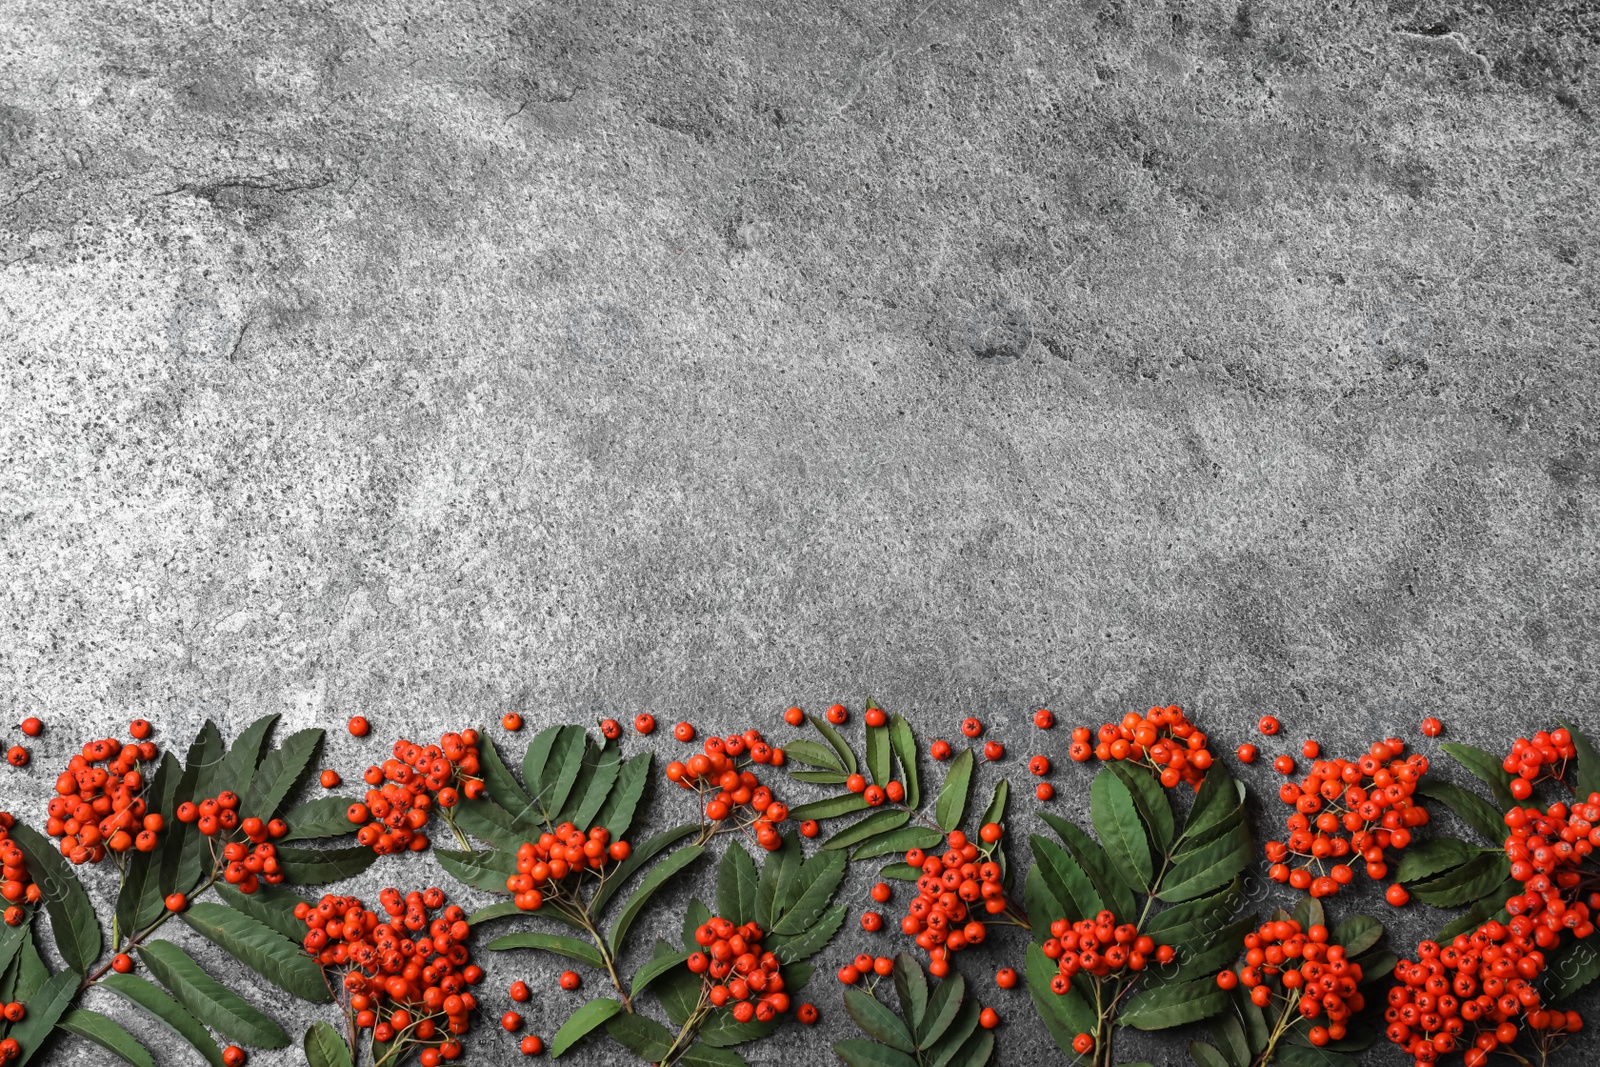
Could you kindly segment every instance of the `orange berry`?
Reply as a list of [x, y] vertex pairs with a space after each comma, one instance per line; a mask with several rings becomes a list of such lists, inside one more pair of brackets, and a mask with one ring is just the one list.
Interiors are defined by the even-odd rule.
[[983, 725], [981, 721], [974, 717], [968, 717], [961, 722], [960, 727], [962, 734], [969, 738], [975, 738], [981, 735], [983, 731]]
[[515, 712], [509, 712], [502, 717], [501, 724], [504, 730], [515, 732], [521, 730], [523, 723], [521, 715]]
[[351, 735], [357, 737], [364, 737], [370, 732], [370, 724], [366, 718], [362, 716], [353, 716], [348, 723], [348, 730]]
[[784, 719], [789, 725], [798, 727], [805, 722], [805, 715], [802, 709], [793, 705], [784, 712]]
[[1252, 744], [1247, 743], [1239, 745], [1236, 753], [1238, 760], [1243, 763], [1253, 763], [1257, 756], [1257, 748]]
[[641, 713], [634, 719], [634, 727], [637, 732], [642, 735], [648, 735], [654, 731], [655, 727], [655, 720], [653, 716], [647, 713]]
[[825, 717], [829, 723], [836, 725], [843, 725], [848, 719], [848, 710], [841, 704], [835, 703], [828, 708], [825, 713]]
[[39, 736], [43, 729], [43, 724], [41, 720], [35, 717], [30, 717], [23, 720], [20, 725], [20, 729], [26, 736], [35, 737]]
[[323, 787], [329, 789], [337, 788], [343, 781], [337, 771], [331, 769], [327, 769], [321, 772], [320, 778], [320, 782]]
[[1268, 736], [1274, 735], [1279, 732], [1280, 724], [1277, 718], [1271, 715], [1267, 715], [1260, 718], [1258, 725], [1259, 732]]
[[690, 742], [695, 739], [696, 733], [695, 729], [692, 724], [685, 722], [679, 722], [674, 728], [674, 735], [679, 742]]

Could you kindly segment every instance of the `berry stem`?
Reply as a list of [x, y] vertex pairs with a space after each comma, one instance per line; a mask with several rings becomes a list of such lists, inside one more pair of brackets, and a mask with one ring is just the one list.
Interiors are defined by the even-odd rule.
[[1276, 1022], [1273, 1031], [1265, 1048], [1252, 1064], [1252, 1067], [1263, 1067], [1271, 1061], [1277, 1044], [1294, 1022], [1296, 1009], [1301, 993], [1297, 988], [1285, 994], [1285, 1005]]
[[672, 1067], [675, 1057], [681, 1056], [692, 1044], [701, 1026], [712, 1010], [708, 997], [708, 986], [702, 982], [700, 998], [695, 1009], [675, 1037], [673, 1043], [655, 1067]]

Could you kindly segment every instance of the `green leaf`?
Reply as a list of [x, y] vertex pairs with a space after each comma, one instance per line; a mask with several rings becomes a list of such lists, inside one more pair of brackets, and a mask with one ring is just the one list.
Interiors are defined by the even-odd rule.
[[875, 727], [867, 726], [865, 732], [866, 762], [872, 781], [883, 787], [892, 779], [892, 754], [888, 725]]
[[301, 903], [314, 903], [288, 889], [263, 883], [254, 894], [245, 894], [222, 880], [213, 887], [226, 904], [251, 916], [294, 942], [302, 942], [308, 929], [305, 923], [294, 916], [294, 908]]
[[137, 952], [150, 972], [190, 1014], [212, 1029], [241, 1044], [270, 1049], [284, 1048], [290, 1044], [290, 1037], [278, 1024], [207, 973], [177, 945], [165, 940], [154, 940], [138, 947]]
[[903, 1052], [873, 1042], [851, 1039], [835, 1043], [833, 1047], [835, 1054], [849, 1067], [918, 1067], [917, 1061]]
[[537, 790], [539, 784], [543, 779], [555, 742], [565, 727], [561, 725], [553, 725], [542, 730], [530, 741], [525, 750], [522, 765], [523, 780], [530, 789]]
[[1028, 867], [1024, 880], [1024, 909], [1028, 917], [1033, 941], [1042, 945], [1048, 938], [1049, 925], [1056, 919], [1065, 917], [1073, 908], [1062, 903], [1048, 885], [1038, 863]]
[[1148, 890], [1154, 872], [1148, 842], [1130, 789], [1116, 774], [1107, 768], [1096, 775], [1091, 786], [1091, 818], [1103, 846], [1112, 859], [1112, 869], [1133, 891], [1142, 892]]
[[848, 783], [850, 776], [841, 771], [823, 770], [788, 771], [790, 778], [812, 784], [825, 785], [844, 785]]
[[901, 862], [888, 865], [880, 869], [880, 877], [891, 880], [916, 881], [921, 877], [922, 872], [908, 864]]
[[953, 831], [960, 826], [966, 810], [974, 764], [974, 757], [971, 748], [962, 751], [952, 762], [937, 797], [935, 808], [936, 821], [941, 828], [947, 832]]
[[224, 1067], [221, 1050], [202, 1024], [191, 1014], [163, 991], [149, 981], [130, 974], [113, 973], [102, 978], [99, 984], [132, 1003], [166, 1026], [196, 1049], [214, 1067]]
[[1175, 831], [1175, 821], [1171, 805], [1164, 790], [1155, 776], [1144, 770], [1121, 761], [1113, 761], [1103, 766], [1119, 778], [1128, 789], [1134, 801], [1143, 826], [1156, 853], [1165, 854], [1173, 842]]
[[551, 1057], [560, 1057], [585, 1036], [624, 1010], [620, 1002], [607, 998], [597, 998], [586, 1003], [576, 1010], [560, 1027], [551, 1042]]
[[663, 1058], [673, 1044], [673, 1034], [660, 1024], [642, 1015], [624, 1012], [614, 1014], [605, 1022], [608, 1035], [647, 1061], [653, 1063]]
[[1244, 788], [1221, 763], [1215, 763], [1208, 771], [1196, 796], [1179, 839], [1183, 841], [1200, 835], [1239, 809], [1243, 802]]
[[1326, 920], [1325, 909], [1318, 899], [1308, 896], [1298, 900], [1289, 918], [1298, 923], [1301, 930], [1308, 931], [1314, 926], [1326, 926]]
[[1040, 1018], [1059, 1047], [1070, 1055], [1074, 1037], [1080, 1032], [1094, 1033], [1097, 1029], [1095, 1013], [1076, 986], [1071, 986], [1065, 994], [1056, 994], [1051, 987], [1052, 978], [1059, 973], [1058, 966], [1046, 957], [1038, 944], [1030, 942], [1026, 948], [1025, 976], [1030, 996]]
[[85, 1009], [78, 1009], [67, 1012], [57, 1023], [58, 1028], [97, 1044], [133, 1067], [155, 1067], [155, 1063], [147, 1049], [141, 1044], [119, 1024], [97, 1012]]
[[728, 1049], [712, 1047], [704, 1043], [697, 1043], [689, 1046], [677, 1060], [677, 1064], [687, 1067], [749, 1067], [740, 1056]]
[[818, 852], [804, 863], [795, 877], [791, 892], [794, 898], [779, 910], [771, 933], [789, 936], [798, 934], [812, 926], [827, 908], [844, 876], [847, 860], [842, 852]]
[[1203, 976], [1212, 977], [1241, 954], [1244, 936], [1256, 927], [1255, 916], [1248, 916], [1243, 919], [1210, 932], [1195, 943], [1182, 946], [1175, 963], [1159, 969], [1158, 975], [1146, 981], [1146, 987], [1186, 982]]
[[968, 1067], [984, 1067], [992, 1056], [995, 1040], [993, 1033], [987, 1030], [979, 1030], [970, 1036], [957, 1052], [952, 1062]]
[[1355, 1061], [1349, 1057], [1325, 1048], [1306, 1048], [1290, 1043], [1280, 1043], [1275, 1050], [1273, 1062], [1276, 1067], [1355, 1067]]
[[[0, 977], [8, 974], [9, 969], [26, 942], [31, 944], [31, 922], [27, 922], [18, 926], [0, 926]], [[8, 1003], [14, 998], [5, 995], [0, 990], [0, 1004]]]
[[589, 965], [600, 970], [605, 969], [605, 962], [599, 951], [591, 944], [571, 937], [531, 931], [525, 931], [504, 935], [491, 941], [487, 947], [490, 951], [531, 950], [551, 952]]
[[1546, 981], [1546, 1003], [1555, 1004], [1579, 993], [1600, 977], [1600, 951], [1586, 941], [1570, 941], [1557, 958], [1552, 961], [1547, 972], [1550, 976]]
[[1347, 958], [1354, 958], [1376, 945], [1384, 937], [1385, 929], [1382, 923], [1374, 917], [1357, 914], [1338, 925], [1333, 932], [1332, 941], [1345, 947]]
[[1453, 838], [1431, 838], [1418, 842], [1404, 852], [1396, 872], [1396, 880], [1405, 883], [1417, 882], [1444, 871], [1460, 866], [1481, 853], [1481, 849], [1475, 848]]
[[[570, 743], [571, 757], [553, 765], [555, 773], [554, 781], [546, 783], [549, 789], [541, 788], [541, 800], [545, 802], [550, 821], [557, 823], [567, 820], [565, 812], [578, 792], [586, 772], [597, 765], [599, 749], [582, 727], [574, 726], [569, 728], [579, 740]], [[557, 755], [564, 742], [565, 735], [557, 740]]]
[[255, 720], [238, 735], [214, 768], [212, 775], [206, 783], [207, 791], [199, 795], [206, 796], [230, 789], [242, 799], [249, 795], [259, 765], [267, 750], [268, 738], [279, 718], [279, 714], [273, 713]]
[[927, 1043], [915, 1037], [923, 1026], [928, 1008], [929, 994], [927, 980], [919, 963], [909, 953], [901, 952], [895, 955], [892, 976], [901, 1011], [917, 1046], [922, 1047]]
[[1571, 735], [1572, 742], [1576, 750], [1577, 764], [1574, 788], [1577, 797], [1585, 798], [1596, 792], [1600, 792], [1600, 755], [1591, 739], [1582, 732], [1563, 720], [1557, 720]]
[[784, 746], [785, 758], [805, 765], [840, 774], [848, 777], [843, 764], [834, 750], [817, 742], [806, 739], [797, 739]]
[[905, 804], [914, 811], [919, 807], [921, 798], [920, 789], [919, 755], [913, 732], [907, 720], [897, 713], [890, 717], [889, 728], [891, 745], [900, 767], [906, 793]]
[[306, 801], [283, 815], [289, 831], [276, 843], [280, 846], [291, 842], [332, 838], [355, 832], [359, 827], [349, 821], [347, 814], [349, 808], [355, 801], [349, 796], [329, 795]]
[[1155, 987], [1141, 991], [1130, 999], [1118, 1017], [1118, 1024], [1144, 1030], [1158, 1030], [1201, 1020], [1219, 1012], [1227, 1005], [1228, 994], [1217, 986], [1214, 976], [1205, 976], [1191, 981]]
[[186, 924], [273, 984], [291, 995], [317, 1003], [326, 1003], [331, 1000], [318, 963], [297, 944], [255, 918], [221, 904], [204, 902], [190, 905], [180, 916]]
[[29, 935], [25, 937], [15, 964], [15, 984], [9, 998], [25, 1003], [30, 1002], [50, 979], [51, 975], [33, 940], [30, 923]]
[[1164, 944], [1183, 945], [1202, 937], [1233, 914], [1243, 897], [1243, 879], [1237, 875], [1227, 886], [1213, 894], [1196, 898], [1163, 910], [1148, 921], [1142, 931]]
[[1097, 892], [1089, 876], [1078, 862], [1064, 849], [1040, 835], [1031, 835], [1030, 841], [1039, 873], [1054, 898], [1066, 911], [1059, 915], [1049, 916], [1049, 922], [1060, 917], [1075, 921], [1092, 917], [1105, 908], [1104, 900]]
[[349, 1048], [329, 1023], [320, 1021], [311, 1026], [305, 1033], [303, 1045], [309, 1067], [353, 1067]]
[[841, 904], [828, 907], [816, 922], [799, 934], [793, 935], [771, 935], [770, 942], [774, 953], [782, 963], [795, 963], [806, 959], [825, 948], [837, 933], [848, 913], [848, 908]]
[[[132, 931], [141, 930], [157, 920], [165, 910], [160, 881], [161, 850], [169, 845], [172, 835], [168, 834], [159, 844], [157, 850], [147, 853], [134, 851], [127, 860], [123, 882], [118, 894], [114, 920], [120, 929]], [[149, 812], [163, 814], [173, 825], [171, 796], [176, 790], [183, 772], [176, 758], [169, 750], [163, 754], [146, 796]]]
[[941, 1038], [934, 1042], [922, 1058], [928, 1067], [964, 1067], [960, 1054], [971, 1037], [979, 1029], [980, 1009], [976, 998], [964, 998], [956, 1016]]
[[1438, 907], [1452, 907], [1468, 904], [1478, 899], [1503, 882], [1509, 876], [1509, 862], [1503, 853], [1483, 853], [1462, 865], [1419, 883], [1410, 886], [1412, 895], [1423, 902]]
[[519, 824], [512, 815], [485, 795], [475, 799], [460, 799], [451, 816], [459, 830], [490, 844], [499, 851], [515, 854], [522, 844], [529, 839], [526, 823]]
[[615, 745], [607, 742], [599, 748], [595, 763], [574, 789], [573, 798], [558, 818], [572, 821], [576, 826], [589, 827], [595, 825], [594, 819], [607, 801], [619, 778], [622, 766], [620, 751]]
[[226, 750], [220, 731], [214, 722], [208, 719], [202, 726], [186, 753], [185, 772], [193, 774], [191, 791], [179, 790], [177, 803], [215, 794], [208, 789], [223, 759]]
[[[840, 764], [847, 774], [857, 773], [858, 767], [856, 756], [837, 731], [823, 719], [809, 714], [807, 718], [835, 750]], [[789, 752], [786, 746], [785, 753]]]
[[841, 795], [806, 804], [790, 810], [789, 817], [795, 821], [824, 820], [863, 810], [868, 807], [863, 795], [854, 793], [846, 793]]
[[636, 998], [658, 978], [674, 967], [682, 965], [688, 958], [689, 952], [682, 952], [654, 957], [635, 972], [630, 987], [630, 998]]
[[798, 871], [802, 861], [802, 851], [797, 834], [792, 832], [784, 837], [784, 843], [781, 848], [768, 854], [761, 871], [758, 883], [754, 920], [764, 930], [770, 929], [779, 902], [786, 899], [787, 885]]
[[697, 898], [692, 898], [686, 908], [682, 933], [682, 944], [687, 952], [697, 952], [700, 948], [694, 936], [699, 927], [706, 924], [712, 917], [710, 909]]
[[296, 732], [286, 739], [280, 747], [268, 753], [251, 781], [248, 794], [241, 806], [242, 812], [268, 820], [275, 816], [283, 801], [300, 781], [314, 759], [322, 743], [324, 731], [318, 727]]
[[606, 827], [613, 840], [624, 838], [631, 827], [641, 799], [648, 783], [653, 754], [645, 751], [630, 758], [622, 763], [614, 786], [594, 818], [595, 824]]
[[996, 782], [990, 801], [986, 808], [979, 826], [992, 823], [1004, 825], [1009, 794], [1009, 780], [1002, 778]]
[[[698, 1007], [703, 989], [702, 978], [684, 968], [680, 970], [670, 970], [653, 984], [654, 995], [661, 1004], [673, 1026], [682, 1028]], [[655, 949], [658, 954], [670, 954], [671, 950], [664, 942], [658, 942]]]
[[[527, 822], [531, 828], [540, 823], [546, 813], [555, 810], [548, 804], [542, 808], [534, 802], [528, 791], [538, 789], [538, 781], [528, 778], [526, 791], [505, 764], [494, 741], [486, 736], [481, 736], [479, 748], [480, 774], [490, 797], [520, 823]], [[583, 733], [582, 727], [560, 727], [555, 729], [564, 733], [575, 730], [581, 744]], [[543, 733], [534, 739], [536, 745]]]
[[1186, 854], [1173, 865], [1162, 879], [1156, 895], [1163, 901], [1177, 903], [1210, 893], [1229, 882], [1249, 865], [1253, 857], [1253, 845], [1247, 829], [1241, 824], [1216, 840]]
[[1236, 986], [1231, 998], [1243, 1025], [1243, 1029], [1248, 1039], [1252, 1055], [1258, 1054], [1266, 1049], [1270, 1040], [1270, 1029], [1263, 1010], [1250, 1000], [1244, 986]]
[[1480, 900], [1472, 905], [1462, 914], [1441, 928], [1434, 938], [1441, 944], [1447, 943], [1460, 933], [1471, 934], [1481, 925], [1493, 918], [1503, 922], [1508, 920], [1509, 916], [1499, 902], [1507, 899], [1514, 894], [1521, 894], [1522, 883], [1508, 882], [1496, 900], [1492, 897]]
[[1199, 1041], [1191, 1041], [1188, 1047], [1190, 1056], [1197, 1067], [1245, 1067], [1245, 1065], [1233, 1062], [1215, 1047]]
[[443, 869], [456, 880], [466, 885], [492, 892], [506, 893], [506, 880], [517, 873], [515, 856], [508, 852], [444, 850], [435, 848], [433, 853]]
[[[953, 970], [927, 997], [926, 1007], [921, 1013], [921, 1018], [912, 1029], [919, 1049], [927, 1050], [941, 1040], [960, 1012], [965, 998], [965, 981], [959, 972]], [[920, 966], [907, 954], [901, 953], [903, 957], [907, 958], [920, 974]]]
[[9, 1061], [13, 1067], [24, 1067], [43, 1044], [70, 1006], [78, 991], [80, 975], [69, 971], [62, 971], [51, 977], [39, 990], [26, 1000], [27, 1013], [23, 1019], [10, 1027], [8, 1036], [16, 1040], [21, 1047], [20, 1059]]
[[752, 1021], [742, 1024], [733, 1019], [731, 1012], [721, 1011], [715, 1013], [699, 1031], [698, 1040], [706, 1046], [716, 1049], [725, 1048], [770, 1036], [780, 1026], [781, 1018], [775, 1018], [767, 1022]]
[[719, 915], [738, 926], [753, 921], [757, 907], [758, 875], [754, 862], [747, 851], [735, 840], [730, 840], [719, 867], [717, 887], [717, 902]]
[[1248, 1067], [1254, 1055], [1242, 1024], [1234, 1012], [1225, 1011], [1211, 1024], [1211, 1031], [1218, 1048], [1226, 1058], [1231, 1067]]
[[614, 922], [606, 940], [614, 954], [620, 952], [628, 930], [653, 895], [673, 876], [704, 854], [704, 847], [696, 845], [675, 851], [653, 867], [624, 905]]
[[879, 834], [863, 842], [852, 854], [852, 860], [859, 861], [893, 853], [903, 853], [912, 849], [926, 849], [938, 846], [945, 838], [940, 831], [925, 827], [906, 827]]
[[611, 899], [631, 878], [636, 872], [651, 861], [656, 855], [690, 835], [699, 832], [699, 824], [689, 823], [658, 833], [632, 849], [628, 858], [618, 865], [591, 897], [589, 909], [592, 916], [599, 917]]
[[300, 885], [319, 885], [346, 880], [362, 873], [375, 863], [378, 855], [369, 847], [357, 845], [328, 849], [307, 849], [279, 846], [277, 852], [280, 869], [288, 883]]
[[1500, 809], [1504, 812], [1517, 804], [1510, 790], [1511, 775], [1504, 770], [1502, 759], [1480, 748], [1464, 744], [1447, 742], [1440, 745], [1441, 749], [1489, 787]]
[[858, 1025], [878, 1042], [907, 1053], [915, 1053], [916, 1047], [910, 1033], [901, 1019], [873, 996], [854, 986], [844, 988], [844, 1001], [847, 1012]]
[[470, 914], [467, 919], [469, 926], [475, 928], [486, 923], [527, 914], [512, 901], [503, 901], [498, 903], [485, 906]]
[[1477, 795], [1449, 782], [1424, 777], [1417, 783], [1416, 792], [1419, 796], [1438, 800], [1447, 805], [1453, 812], [1486, 840], [1498, 847], [1503, 847], [1508, 832], [1501, 812]]
[[45, 906], [50, 916], [53, 935], [63, 960], [80, 975], [84, 975], [99, 957], [103, 941], [102, 930], [93, 905], [83, 887], [58, 849], [29, 825], [18, 821], [10, 830], [10, 835], [23, 853], [34, 882], [40, 888]]
[[826, 850], [846, 849], [876, 836], [903, 827], [910, 819], [910, 812], [897, 809], [883, 809], [875, 812], [832, 835], [821, 847]]
[[1096, 893], [1108, 908], [1119, 916], [1135, 914], [1134, 896], [1124, 880], [1114, 874], [1107, 854], [1098, 843], [1072, 822], [1041, 810], [1037, 815], [1053, 829], [1065, 844], [1071, 856], [1089, 877]]

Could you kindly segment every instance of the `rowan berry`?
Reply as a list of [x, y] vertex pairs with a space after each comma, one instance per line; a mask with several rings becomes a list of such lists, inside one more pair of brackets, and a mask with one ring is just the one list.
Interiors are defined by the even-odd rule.
[[654, 731], [655, 727], [655, 720], [653, 716], [647, 713], [642, 713], [637, 715], [634, 721], [634, 727], [637, 732], [642, 735], [648, 735]]
[[785, 710], [784, 717], [785, 721], [788, 725], [797, 727], [801, 725], [805, 722], [805, 714], [802, 709], [796, 706], [792, 706]]
[[995, 979], [997, 986], [1003, 989], [1013, 989], [1018, 983], [1018, 977], [1017, 973], [1014, 969], [1008, 967], [999, 969], [996, 973]]
[[1401, 907], [1409, 902], [1410, 895], [1405, 886], [1399, 883], [1394, 883], [1389, 886], [1385, 892], [1385, 900], [1394, 907]]
[[867, 932], [876, 932], [882, 929], [883, 925], [883, 919], [880, 913], [868, 911], [863, 914], [860, 921], [861, 928]]
[[248, 1058], [247, 1053], [237, 1045], [231, 1045], [223, 1050], [222, 1056], [225, 1067], [243, 1067]]
[[581, 976], [577, 973], [570, 970], [562, 972], [559, 978], [559, 984], [561, 989], [571, 991], [580, 988], [582, 981]]
[[836, 725], [842, 725], [848, 720], [848, 710], [841, 704], [835, 703], [826, 709], [825, 717], [829, 723]]
[[1258, 722], [1258, 729], [1261, 734], [1269, 736], [1277, 734], [1280, 729], [1280, 725], [1279, 721], [1275, 716], [1267, 715], [1260, 718]]
[[845, 783], [847, 790], [853, 793], [863, 793], [867, 787], [867, 783], [866, 778], [862, 775], [858, 773], [849, 776]]
[[358, 715], [351, 718], [348, 723], [348, 730], [351, 735], [357, 737], [365, 737], [370, 731], [370, 724], [366, 718]]
[[934, 740], [930, 747], [930, 754], [931, 758], [937, 761], [943, 761], [949, 759], [952, 754], [951, 746], [945, 740]]
[[538, 1056], [544, 1051], [544, 1045], [542, 1039], [534, 1035], [527, 1035], [522, 1040], [519, 1047], [522, 1054], [526, 1056]]
[[805, 820], [800, 825], [799, 829], [802, 836], [809, 838], [814, 838], [819, 834], [820, 830], [819, 823], [815, 820]]
[[23, 720], [20, 725], [22, 733], [30, 737], [37, 737], [42, 733], [43, 727], [42, 721], [36, 717], [30, 717]]
[[685, 722], [680, 722], [674, 726], [674, 736], [678, 741], [687, 743], [693, 741], [696, 735], [696, 731], [692, 724]]
[[620, 724], [616, 719], [608, 718], [601, 721], [601, 730], [603, 737], [613, 740], [621, 737], [622, 729]]
[[997, 741], [991, 740], [984, 744], [984, 755], [986, 760], [991, 761], [996, 761], [1003, 758], [1005, 751], [1003, 744]]
[[887, 716], [883, 709], [874, 705], [867, 708], [864, 713], [864, 720], [867, 726], [876, 728], [885, 726], [887, 722]]
[[870, 894], [872, 900], [879, 903], [884, 903], [889, 901], [892, 896], [892, 889], [886, 882], [879, 882], [872, 887]]
[[1257, 756], [1257, 748], [1252, 744], [1247, 743], [1239, 745], [1236, 754], [1238, 760], [1243, 763], [1253, 763]]
[[320, 778], [320, 782], [323, 787], [329, 789], [337, 788], [343, 781], [337, 771], [330, 769], [326, 769], [321, 772]]
[[136, 740], [144, 740], [148, 738], [152, 731], [152, 726], [150, 722], [141, 718], [136, 718], [130, 722], [129, 731], [130, 736]]
[[1035, 712], [1033, 719], [1034, 724], [1038, 729], [1045, 730], [1053, 728], [1055, 721], [1053, 713], [1048, 709], [1041, 709]]
[[969, 738], [975, 738], [981, 735], [984, 729], [983, 724], [980, 720], [974, 717], [969, 717], [961, 721], [960, 727], [962, 734]]
[[1285, 754], [1277, 757], [1274, 761], [1274, 768], [1278, 773], [1286, 776], [1294, 773], [1296, 769], [1296, 762], [1292, 756]]
[[815, 1005], [809, 1002], [799, 1006], [797, 1010], [797, 1018], [803, 1024], [809, 1026], [813, 1025], [819, 1020], [819, 1012]]
[[1093, 1036], [1086, 1032], [1082, 1032], [1073, 1037], [1072, 1046], [1075, 1052], [1079, 1055], [1087, 1055], [1095, 1048], [1095, 1040]]
[[1438, 718], [1432, 717], [1427, 717], [1422, 720], [1420, 729], [1424, 736], [1431, 737], [1439, 736], [1443, 730], [1443, 724]]
[[512, 1011], [508, 1011], [501, 1018], [501, 1027], [508, 1032], [514, 1032], [521, 1028], [522, 1024], [522, 1018], [519, 1013]]
[[180, 892], [176, 892], [167, 896], [164, 901], [166, 910], [170, 912], [177, 913], [186, 910], [187, 906], [187, 898], [185, 894]]
[[20, 768], [28, 764], [30, 757], [30, 753], [26, 748], [19, 746], [12, 746], [7, 753], [7, 760], [12, 766]]
[[1101, 760], [1127, 760], [1144, 767], [1156, 776], [1164, 787], [1171, 788], [1183, 783], [1198, 789], [1213, 761], [1206, 734], [1195, 726], [1178, 705], [1150, 707], [1146, 713], [1128, 712], [1119, 721], [1103, 723], [1093, 735], [1086, 727], [1076, 727], [1069, 757], [1082, 763], [1092, 756]]
[[854, 965], [845, 965], [838, 970], [837, 975], [838, 979], [842, 984], [849, 985], [853, 985], [860, 981], [861, 973]]
[[980, 1014], [979, 1020], [980, 1026], [986, 1029], [994, 1029], [1000, 1024], [1000, 1018], [997, 1012], [991, 1007], [985, 1007]]
[[502, 728], [510, 732], [521, 731], [523, 724], [523, 720], [521, 715], [515, 712], [510, 712], [503, 715], [501, 722]]
[[1035, 755], [1029, 761], [1028, 768], [1030, 773], [1036, 776], [1043, 776], [1049, 773], [1051, 766], [1049, 759], [1041, 755]]
[[531, 998], [531, 991], [529, 986], [524, 982], [519, 980], [513, 983], [509, 989], [509, 993], [510, 999], [516, 1002], [528, 1002]]
[[1309, 739], [1303, 742], [1301, 749], [1302, 756], [1308, 759], [1315, 759], [1319, 755], [1320, 749], [1319, 742]]
[[904, 800], [905, 794], [904, 785], [898, 781], [891, 781], [884, 787], [886, 797], [890, 802], [899, 803]]
[[1048, 801], [1054, 798], [1055, 792], [1053, 785], [1047, 782], [1040, 782], [1036, 788], [1036, 796], [1039, 801]]

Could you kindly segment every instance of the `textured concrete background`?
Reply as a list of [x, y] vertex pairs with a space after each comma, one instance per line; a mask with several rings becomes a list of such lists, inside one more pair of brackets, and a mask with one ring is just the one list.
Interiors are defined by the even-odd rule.
[[[0, 305], [1, 703], [52, 722], [33, 769], [4, 776], [6, 805], [34, 816], [81, 719], [102, 731], [142, 714], [180, 745], [208, 714], [234, 728], [271, 709], [294, 727], [368, 714], [383, 739], [490, 721], [514, 706], [536, 724], [648, 709], [710, 725], [775, 724], [782, 706], [877, 697], [936, 735], [980, 711], [1023, 756], [1034, 706], [1090, 723], [1154, 701], [1185, 703], [1231, 748], [1264, 710], [1344, 751], [1439, 713], [1455, 738], [1496, 745], [1563, 712], [1595, 722], [1597, 410], [1595, 57], [1600, 18], [1591, 2], [1337, 2], [807, 3], [7, 3], [0, 7]], [[1053, 1061], [1019, 994], [999, 993], [1005, 1063]], [[479, 1063], [510, 1059], [494, 995], [470, 1047]], [[338, 735], [328, 757], [353, 779], [379, 746]], [[1064, 812], [1086, 791], [1082, 772], [1058, 775]], [[1129, 1049], [1168, 1065], [1182, 1056], [1171, 1041]], [[1414, 939], [1443, 918], [1414, 908], [1403, 935]], [[79, 1045], [63, 1044], [57, 1062], [99, 1062]], [[749, 1049], [752, 1063], [778, 1062], [776, 1043]]]

